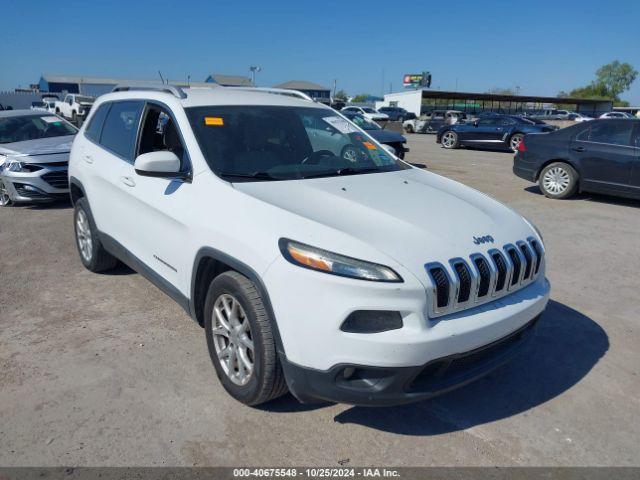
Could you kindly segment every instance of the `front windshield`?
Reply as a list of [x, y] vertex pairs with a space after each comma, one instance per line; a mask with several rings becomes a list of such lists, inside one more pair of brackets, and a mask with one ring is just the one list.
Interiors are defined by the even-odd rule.
[[347, 117], [352, 122], [360, 128], [364, 130], [381, 130], [381, 128], [378, 124], [367, 119], [361, 115], [351, 115]]
[[51, 115], [24, 115], [20, 116], [0, 118], [0, 143], [9, 143], [70, 135], [76, 135], [77, 129], [57, 116]]
[[201, 149], [211, 169], [219, 176], [231, 181], [288, 180], [327, 176], [346, 175], [393, 171], [409, 168], [375, 143], [352, 124], [329, 109], [269, 106], [206, 106], [185, 109]]
[[362, 107], [362, 110], [367, 113], [377, 113], [373, 108], [367, 107]]

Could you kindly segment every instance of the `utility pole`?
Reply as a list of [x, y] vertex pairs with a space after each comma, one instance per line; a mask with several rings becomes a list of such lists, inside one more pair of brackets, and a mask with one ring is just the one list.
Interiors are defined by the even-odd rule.
[[334, 79], [333, 84], [333, 97], [334, 99], [336, 95], [337, 83], [337, 79]]
[[261, 67], [257, 66], [250, 66], [249, 69], [251, 73], [252, 81], [252, 86], [256, 87], [255, 76], [256, 76], [256, 72], [260, 72], [261, 71]]

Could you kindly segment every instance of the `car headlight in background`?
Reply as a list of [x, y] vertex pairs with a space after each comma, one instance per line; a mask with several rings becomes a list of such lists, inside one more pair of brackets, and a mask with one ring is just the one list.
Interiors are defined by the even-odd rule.
[[281, 239], [279, 243], [280, 249], [284, 257], [291, 263], [298, 266], [335, 275], [364, 280], [380, 282], [403, 282], [402, 278], [392, 269], [386, 266], [361, 260], [331, 252], [287, 239]]
[[24, 164], [18, 160], [10, 158], [7, 158], [4, 162], [3, 168], [8, 171], [15, 172], [20, 172], [27, 171], [23, 169]]

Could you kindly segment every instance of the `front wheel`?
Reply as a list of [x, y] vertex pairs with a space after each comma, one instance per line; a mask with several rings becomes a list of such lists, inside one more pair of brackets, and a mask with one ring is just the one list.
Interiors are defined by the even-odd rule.
[[0, 180], [0, 207], [7, 207], [11, 205], [12, 203], [10, 195], [8, 189], [2, 180]]
[[524, 135], [520, 133], [515, 133], [510, 137], [509, 141], [509, 145], [510, 149], [514, 152], [518, 151], [518, 149], [524, 137]]
[[549, 198], [556, 199], [565, 199], [570, 197], [576, 192], [578, 185], [578, 174], [573, 167], [563, 162], [554, 162], [545, 167], [542, 171], [539, 178], [539, 186], [544, 195]]
[[218, 377], [226, 391], [237, 400], [248, 405], [257, 405], [279, 397], [288, 391], [278, 356], [272, 326], [272, 321], [261, 297], [261, 293], [248, 278], [235, 271], [228, 271], [216, 277], [210, 284], [205, 302], [205, 331], [209, 353]]
[[412, 124], [407, 124], [404, 128], [406, 133], [414, 133], [414, 129]]
[[458, 148], [459, 144], [458, 136], [456, 132], [449, 130], [444, 132], [441, 138], [441, 143], [445, 149], [453, 149]]
[[77, 248], [83, 265], [89, 270], [93, 272], [100, 272], [112, 269], [117, 265], [118, 260], [106, 251], [99, 240], [97, 228], [91, 214], [86, 198], [81, 198], [75, 203], [74, 218], [74, 223]]

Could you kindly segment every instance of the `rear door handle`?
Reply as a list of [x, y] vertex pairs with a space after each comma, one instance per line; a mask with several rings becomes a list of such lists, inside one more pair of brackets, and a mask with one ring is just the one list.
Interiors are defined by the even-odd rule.
[[122, 183], [130, 187], [134, 187], [135, 185], [135, 181], [130, 177], [123, 176], [121, 179]]
[[93, 163], [93, 158], [89, 155], [84, 155], [84, 157], [83, 158], [86, 163], [91, 164]]
[[570, 148], [574, 151], [579, 152], [584, 152], [585, 150], [585, 148], [581, 146], [577, 146]]

